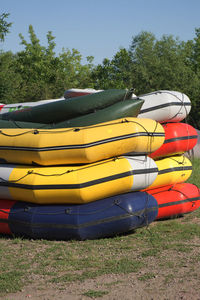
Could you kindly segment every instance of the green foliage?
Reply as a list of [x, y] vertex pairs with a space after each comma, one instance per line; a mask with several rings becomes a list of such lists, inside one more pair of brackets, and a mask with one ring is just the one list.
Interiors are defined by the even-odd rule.
[[194, 69], [198, 74], [199, 76], [200, 68], [200, 28], [196, 28], [195, 30], [196, 36], [194, 39], [193, 44], [193, 65]]
[[188, 95], [192, 102], [192, 109], [188, 121], [194, 126], [200, 128], [200, 104], [199, 100], [200, 96], [200, 29], [196, 29], [196, 38], [192, 41], [183, 42], [172, 36], [163, 35], [158, 41], [152, 33], [143, 31], [132, 39], [129, 50], [121, 49], [115, 55], [112, 60], [104, 59], [103, 64], [96, 67], [93, 71], [92, 77], [95, 81], [95, 87], [100, 89], [103, 88], [105, 89], [110, 87], [115, 88], [134, 88], [136, 94], [138, 95], [158, 90], [171, 90], [180, 91]]
[[20, 74], [22, 79], [22, 83], [20, 97], [21, 101], [28, 101], [34, 100], [45, 99], [50, 98], [53, 93], [52, 89], [52, 85], [55, 81], [55, 76], [59, 61], [55, 56], [54, 50], [55, 46], [54, 39], [50, 31], [47, 35], [48, 46], [46, 47], [40, 45], [40, 42], [35, 33], [32, 26], [30, 24], [29, 29], [29, 34], [30, 42], [28, 43], [21, 34], [19, 35], [21, 40], [21, 44], [26, 48], [17, 54], [16, 67], [16, 72]]
[[22, 80], [20, 74], [15, 72], [15, 69], [16, 55], [12, 54], [12, 52], [0, 52], [0, 102], [7, 103], [17, 102], [16, 99], [21, 86], [21, 82]]
[[103, 61], [103, 65], [98, 65], [94, 70], [92, 74], [92, 77], [95, 83], [94, 86], [95, 88], [100, 89], [118, 88], [121, 89], [126, 88], [130, 88], [132, 85], [132, 77], [131, 62], [131, 58], [128, 51], [124, 48], [119, 50], [111, 61], [108, 59], [104, 59]]
[[55, 38], [50, 30], [47, 34], [47, 47], [41, 45], [39, 40], [36, 35], [31, 24], [29, 27], [29, 42], [25, 40], [22, 34], [19, 34], [24, 50], [19, 52], [15, 56], [10, 53], [0, 53], [1, 74], [0, 83], [0, 101], [4, 103], [33, 101], [37, 100], [57, 98], [62, 96], [65, 90], [74, 87], [85, 87], [92, 86], [90, 75], [91, 73], [93, 57], [91, 56], [87, 58], [87, 64], [83, 65], [81, 64], [82, 56], [76, 49], [63, 49], [62, 53], [56, 56], [55, 49]]
[[4, 13], [0, 15], [0, 42], [3, 42], [5, 40], [5, 36], [8, 32], [9, 34], [9, 28], [11, 27], [12, 23], [8, 23], [6, 20], [9, 16], [11, 14], [7, 13]]
[[[120, 88], [134, 88], [134, 92], [138, 95], [164, 89], [180, 91], [188, 95], [192, 102], [192, 110], [187, 120], [191, 125], [200, 129], [200, 28], [195, 29], [195, 38], [186, 42], [181, 41], [171, 35], [163, 35], [160, 39], [156, 39], [155, 35], [150, 32], [144, 31], [133, 37], [129, 49], [122, 48], [110, 59], [105, 58], [102, 63], [94, 66], [92, 56], [87, 57], [87, 62], [84, 66], [82, 63], [82, 56], [78, 50], [74, 49], [63, 49], [61, 53], [56, 56], [55, 49], [55, 38], [50, 30], [46, 35], [47, 41], [47, 46], [42, 46], [34, 31], [33, 26], [29, 25], [29, 41], [26, 41], [22, 34], [19, 35], [24, 50], [19, 52], [15, 56], [10, 52], [0, 52], [0, 102], [4, 103], [33, 101], [43, 99], [48, 99], [61, 97], [66, 89], [75, 88], [94, 88], [99, 89]], [[5, 13], [0, 16], [0, 39], [3, 40], [11, 25], [4, 20], [10, 15]]]
[[155, 90], [153, 86], [155, 85], [155, 74], [157, 71], [159, 64], [159, 59], [156, 55], [155, 48], [155, 40], [156, 42], [155, 36], [151, 33], [146, 32], [142, 32], [142, 33], [134, 37], [130, 46], [129, 50], [132, 62], [132, 72], [134, 77], [133, 86], [136, 90], [136, 94], [143, 94], [150, 91]]
[[20, 98], [24, 101], [30, 100], [49, 99], [59, 97], [63, 95], [65, 89], [73, 87], [80, 86], [80, 82], [84, 86], [89, 84], [89, 73], [91, 66], [91, 58], [89, 58], [90, 64], [83, 66], [81, 64], [82, 55], [75, 49], [70, 50], [68, 49], [64, 50], [56, 57], [55, 50], [56, 45], [54, 41], [55, 37], [53, 37], [51, 32], [49, 31], [47, 35], [47, 40], [48, 44], [47, 47], [41, 46], [40, 42], [35, 33], [31, 24], [29, 27], [29, 32], [30, 42], [28, 43], [20, 33], [21, 43], [25, 48], [25, 50], [18, 53], [16, 64], [16, 71], [21, 74], [22, 80], [24, 84], [21, 88], [21, 93]]

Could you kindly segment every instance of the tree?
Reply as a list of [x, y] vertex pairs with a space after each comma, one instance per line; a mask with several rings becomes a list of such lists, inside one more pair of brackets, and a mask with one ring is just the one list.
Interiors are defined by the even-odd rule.
[[29, 27], [29, 34], [30, 42], [27, 42], [24, 38], [22, 34], [20, 34], [21, 44], [24, 45], [25, 49], [17, 54], [16, 67], [16, 72], [20, 74], [23, 80], [20, 91], [19, 98], [20, 101], [31, 101], [43, 99], [48, 99], [60, 97], [63, 95], [65, 90], [74, 87], [82, 87], [87, 86], [90, 82], [90, 71], [92, 68], [92, 57], [88, 57], [88, 64], [82, 66], [81, 61], [82, 57], [78, 50], [74, 49], [71, 51], [68, 49], [63, 49], [62, 53], [56, 56], [55, 49], [55, 38], [50, 30], [47, 34], [47, 40], [48, 44], [47, 47], [42, 46], [34, 31], [34, 30], [31, 24]]
[[[184, 93], [188, 95], [192, 102], [192, 110], [188, 118], [188, 120], [193, 126], [198, 127], [200, 126], [200, 116], [196, 114], [200, 114], [199, 103], [200, 79], [197, 72], [193, 66], [194, 62], [198, 65], [198, 56], [200, 61], [200, 31], [197, 31], [198, 35], [198, 47], [196, 38], [196, 48], [192, 41], [183, 42], [171, 35], [163, 35], [160, 40], [156, 40], [154, 35], [147, 32], [143, 32], [134, 38], [130, 47], [130, 51], [132, 55], [134, 74], [137, 86], [136, 90], [138, 94], [146, 92], [145, 93], [161, 89], [172, 90], [176, 90]], [[199, 48], [199, 57], [197, 54]], [[196, 109], [199, 112], [195, 113]]]
[[60, 53], [58, 57], [59, 59], [59, 67], [57, 75], [57, 84], [61, 85], [60, 86], [60, 89], [64, 90], [72, 88], [85, 88], [89, 87], [91, 88], [93, 87], [93, 83], [91, 77], [91, 72], [93, 68], [93, 57], [88, 55], [87, 60], [87, 64], [83, 65], [81, 64], [82, 56], [79, 51], [73, 48], [72, 50], [67, 49], [63, 49], [61, 55]]
[[9, 51], [10, 52], [0, 52], [0, 102], [7, 104], [13, 102], [17, 102], [18, 95], [20, 88], [21, 81], [21, 77], [20, 74], [16, 73], [15, 69], [15, 65], [16, 55]]
[[115, 55], [112, 60], [110, 60], [106, 58], [103, 60], [103, 65], [99, 65], [95, 68], [93, 69], [92, 76], [94, 83], [94, 87], [98, 89], [120, 88], [131, 88], [132, 86], [132, 77], [131, 62], [132, 64], [131, 58], [129, 53], [125, 48], [121, 48]]
[[200, 109], [199, 107], [200, 89], [200, 30], [196, 29], [196, 37], [194, 41], [183, 42], [171, 35], [163, 35], [160, 40], [156, 39], [153, 33], [144, 31], [132, 38], [131, 44], [128, 50], [122, 49], [116, 53], [112, 60], [104, 59], [103, 64], [97, 66], [94, 70], [92, 75], [94, 80], [95, 87], [99, 89], [116, 88], [134, 88], [136, 94], [138, 95], [158, 90], [174, 90], [182, 92], [188, 95], [192, 102], [192, 110], [188, 119], [190, 123], [196, 127], [200, 127]]
[[193, 44], [192, 42], [193, 52], [192, 60], [193, 64], [193, 67], [195, 71], [198, 75], [199, 77], [200, 75], [200, 28], [196, 28], [195, 31], [196, 37], [194, 39]]
[[129, 52], [131, 56], [132, 62], [132, 73], [134, 77], [133, 86], [137, 94], [149, 92], [154, 89], [155, 81], [155, 73], [157, 73], [159, 62], [158, 58], [155, 52], [155, 45], [156, 41], [155, 37], [152, 33], [144, 31], [132, 38], [132, 42], [129, 48]]
[[12, 23], [8, 23], [6, 20], [9, 16], [11, 14], [7, 13], [4, 13], [0, 15], [0, 41], [3, 42], [5, 38], [5, 36], [8, 32], [9, 34], [9, 28], [11, 27]]
[[195, 83], [193, 78], [191, 76], [189, 83], [194, 82], [195, 86], [195, 88], [191, 91], [192, 101], [192, 110], [189, 117], [190, 117], [190, 121], [196, 128], [200, 129], [200, 100], [199, 102], [200, 96], [200, 28], [196, 28], [195, 31], [196, 36], [195, 37], [193, 41], [188, 41], [188, 44], [191, 50], [191, 55], [190, 53], [189, 61], [191, 68], [195, 74], [196, 78]]

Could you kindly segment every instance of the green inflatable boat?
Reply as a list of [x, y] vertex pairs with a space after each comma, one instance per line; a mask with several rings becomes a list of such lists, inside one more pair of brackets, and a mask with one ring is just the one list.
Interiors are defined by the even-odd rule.
[[9, 120], [11, 121], [4, 120], [0, 120], [0, 128], [33, 128], [37, 129], [42, 128], [46, 129], [57, 128], [61, 128], [82, 127], [92, 125], [109, 121], [126, 117], [136, 117], [139, 113], [144, 101], [138, 98], [136, 98], [116, 103], [108, 107], [86, 115], [68, 120], [62, 122], [49, 124], [39, 123], [25, 122], [17, 121]]
[[21, 110], [11, 112], [0, 115], [0, 120], [10, 120], [26, 122], [42, 123], [46, 124], [62, 122], [70, 119], [82, 116], [88, 114], [96, 112], [97, 110], [105, 108], [115, 103], [125, 101], [123, 100], [131, 99], [132, 91], [128, 90], [111, 89], [100, 92], [80, 97], [73, 98], [68, 100], [62, 100], [50, 103], [46, 103], [41, 105], [25, 108]]

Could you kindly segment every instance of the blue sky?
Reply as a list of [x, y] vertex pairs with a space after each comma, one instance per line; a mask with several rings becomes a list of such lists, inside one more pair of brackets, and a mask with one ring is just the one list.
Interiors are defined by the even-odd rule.
[[9, 50], [16, 52], [24, 49], [20, 44], [19, 32], [28, 40], [28, 25], [33, 25], [34, 30], [42, 45], [46, 45], [46, 35], [48, 31], [52, 31], [56, 44], [56, 52], [61, 54], [62, 48], [76, 49], [83, 55], [83, 64], [87, 56], [94, 56], [94, 64], [101, 64], [104, 58], [112, 58], [121, 47], [129, 48], [132, 38], [143, 30], [152, 32], [159, 40], [163, 34], [171, 35], [185, 41], [195, 38], [195, 28], [200, 27], [200, 0], [53, 0], [0, 0], [0, 15], [4, 12], [10, 13], [9, 22], [13, 22], [10, 32], [6, 37], [5, 42], [0, 45], [1, 49], [5, 51]]

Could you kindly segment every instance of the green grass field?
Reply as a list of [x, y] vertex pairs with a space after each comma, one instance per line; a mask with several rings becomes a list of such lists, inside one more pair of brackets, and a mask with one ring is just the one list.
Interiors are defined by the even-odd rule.
[[[82, 282], [87, 279], [93, 278], [94, 279], [102, 275], [138, 273], [138, 281], [144, 282], [150, 280], [155, 277], [158, 267], [166, 270], [163, 279], [163, 284], [167, 284], [175, 278], [177, 268], [186, 265], [186, 254], [196, 252], [197, 246], [194, 240], [200, 240], [200, 210], [198, 210], [181, 218], [157, 222], [153, 222], [148, 228], [142, 228], [128, 234], [112, 238], [108, 238], [96, 240], [78, 241], [60, 241], [32, 240], [10, 237], [0, 236], [0, 296], [5, 297], [10, 293], [16, 292], [21, 290], [26, 286], [37, 280], [38, 284], [37, 288], [44, 289], [44, 286], [49, 285], [56, 286], [57, 289], [64, 289], [65, 285], [72, 282]], [[89, 298], [100, 297], [109, 293], [111, 286], [118, 283], [113, 281], [110, 286], [105, 284], [97, 291], [90, 289], [82, 294]], [[188, 274], [192, 277], [196, 278], [197, 274], [193, 267], [200, 258], [200, 251], [194, 255], [189, 256], [189, 262], [187, 270], [182, 276], [187, 278]], [[194, 171], [188, 182], [193, 183], [200, 187], [200, 160], [192, 161]], [[152, 268], [149, 258], [156, 262]], [[168, 252], [173, 258], [173, 260], [169, 258]], [[179, 278], [181, 281], [185, 278]]]
[[200, 159], [193, 159], [192, 161], [191, 159], [193, 170], [192, 174], [189, 179], [188, 182], [195, 184], [200, 188]]

